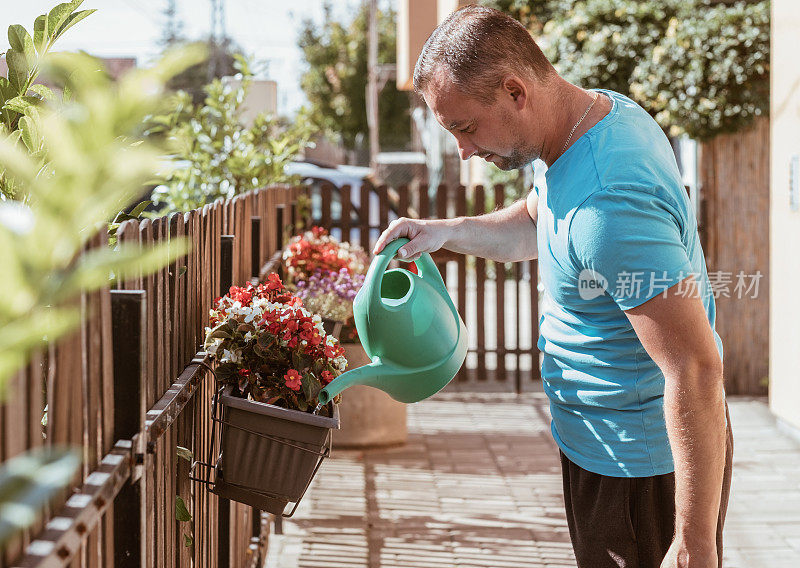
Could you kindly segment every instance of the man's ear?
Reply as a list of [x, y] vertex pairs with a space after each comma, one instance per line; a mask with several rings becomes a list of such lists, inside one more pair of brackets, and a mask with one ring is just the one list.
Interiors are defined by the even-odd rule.
[[524, 107], [529, 94], [527, 85], [517, 75], [509, 75], [504, 78], [501, 86], [504, 96], [510, 97], [518, 109], [522, 109]]

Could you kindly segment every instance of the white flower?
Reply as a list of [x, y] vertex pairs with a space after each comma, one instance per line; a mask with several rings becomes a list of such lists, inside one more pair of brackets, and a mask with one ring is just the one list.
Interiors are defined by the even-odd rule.
[[241, 361], [241, 352], [237, 350], [231, 351], [227, 349], [224, 349], [223, 354], [222, 361], [225, 362], [237, 363]]

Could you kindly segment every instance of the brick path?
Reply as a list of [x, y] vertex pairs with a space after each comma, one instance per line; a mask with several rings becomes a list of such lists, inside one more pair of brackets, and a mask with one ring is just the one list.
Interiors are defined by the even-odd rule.
[[[522, 395], [448, 393], [409, 407], [409, 443], [401, 448], [364, 451], [337, 451], [323, 466], [294, 517], [283, 521], [283, 535], [272, 535], [266, 568], [524, 568], [575, 567], [564, 516], [560, 472], [556, 448], [550, 434], [546, 399], [539, 392]], [[735, 443], [734, 481], [726, 531], [726, 568], [800, 568], [800, 443], [778, 432], [764, 402], [748, 399], [729, 400]]]

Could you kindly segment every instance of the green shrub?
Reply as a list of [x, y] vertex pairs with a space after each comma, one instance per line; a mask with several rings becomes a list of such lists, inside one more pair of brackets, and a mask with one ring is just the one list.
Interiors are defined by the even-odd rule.
[[170, 145], [173, 168], [167, 173], [164, 183], [153, 191], [152, 201], [161, 208], [159, 215], [175, 211], [186, 211], [200, 207], [221, 197], [226, 198], [271, 184], [288, 183], [299, 181], [284, 173], [284, 168], [308, 145], [314, 130], [302, 112], [293, 124], [287, 125], [262, 113], [256, 117], [252, 126], [246, 127], [241, 122], [242, 105], [251, 83], [252, 76], [245, 61], [239, 56], [237, 60], [240, 82], [235, 85], [216, 79], [205, 87], [206, 97], [202, 104], [194, 104], [189, 94], [180, 91], [172, 97], [170, 112], [151, 118], [150, 136], [166, 138]]
[[527, 26], [557, 69], [566, 80], [587, 88], [606, 88], [628, 95], [647, 110], [669, 134], [675, 136], [684, 132], [697, 139], [705, 139], [746, 126], [755, 117], [769, 112], [769, 42], [770, 24], [769, 1], [714, 4], [705, 0], [495, 0], [486, 3], [507, 11]]

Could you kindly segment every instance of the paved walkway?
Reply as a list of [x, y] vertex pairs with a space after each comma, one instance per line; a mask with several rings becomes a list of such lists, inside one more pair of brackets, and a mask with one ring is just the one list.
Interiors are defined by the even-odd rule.
[[[272, 535], [266, 568], [559, 568], [575, 566], [564, 516], [560, 471], [555, 444], [550, 435], [546, 398], [540, 394], [457, 394], [451, 392], [409, 407], [409, 443], [401, 448], [364, 451], [337, 451], [323, 466], [294, 517], [283, 521], [283, 535]], [[735, 399], [729, 401], [735, 443], [734, 476], [726, 533], [726, 568], [800, 568], [800, 443], [779, 432], [763, 400]]]

